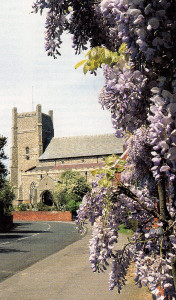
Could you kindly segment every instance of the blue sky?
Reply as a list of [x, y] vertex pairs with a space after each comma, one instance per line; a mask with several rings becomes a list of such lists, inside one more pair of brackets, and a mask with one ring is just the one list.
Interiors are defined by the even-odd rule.
[[115, 132], [113, 131], [109, 112], [103, 110], [98, 102], [98, 95], [103, 85], [103, 78], [101, 70], [98, 72], [98, 76], [89, 75], [84, 75], [81, 68], [74, 70], [76, 63], [83, 59], [85, 53], [79, 56], [74, 55], [74, 51], [71, 46], [71, 39], [69, 35], [65, 35], [63, 45], [61, 50], [62, 56], [55, 60], [47, 55], [44, 48], [44, 28], [45, 18], [39, 15], [31, 14], [32, 0], [7, 0], [1, 2], [0, 25], [0, 102], [1, 107], [0, 112], [0, 120], [1, 127], [0, 134], [8, 138], [8, 145], [5, 152], [10, 156], [11, 132], [11, 113], [13, 106], [17, 107], [18, 112], [23, 112], [32, 111], [38, 103], [42, 105], [42, 110], [45, 114], [50, 110], [54, 110], [54, 119], [55, 137], [63, 136], [91, 134], [110, 133]]

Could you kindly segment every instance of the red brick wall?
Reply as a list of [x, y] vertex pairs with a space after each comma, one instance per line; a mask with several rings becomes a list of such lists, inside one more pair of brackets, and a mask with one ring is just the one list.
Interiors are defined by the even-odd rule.
[[16, 221], [23, 221], [21, 220], [28, 221], [72, 221], [72, 214], [68, 211], [64, 212], [48, 211], [17, 211], [13, 212], [13, 220]]

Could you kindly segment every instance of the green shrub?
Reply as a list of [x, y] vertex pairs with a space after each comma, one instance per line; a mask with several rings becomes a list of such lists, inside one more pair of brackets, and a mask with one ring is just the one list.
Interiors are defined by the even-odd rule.
[[71, 212], [76, 212], [78, 209], [81, 202], [77, 202], [73, 199], [69, 201], [66, 206], [66, 209], [70, 211]]
[[50, 211], [51, 210], [51, 206], [48, 206], [43, 203], [44, 202], [40, 202], [36, 204], [36, 209], [39, 211]]
[[89, 185], [86, 181], [86, 177], [82, 175], [78, 172], [76, 172], [68, 170], [68, 171], [63, 172], [61, 176], [62, 183], [58, 183], [55, 188], [53, 194], [53, 196], [54, 200], [57, 205], [58, 209], [62, 211], [68, 210], [71, 212], [76, 212], [79, 207], [80, 202], [81, 203], [82, 199], [87, 192], [91, 189]]
[[29, 210], [30, 207], [29, 204], [23, 203], [21, 204], [17, 207], [18, 212], [19, 211], [25, 211]]

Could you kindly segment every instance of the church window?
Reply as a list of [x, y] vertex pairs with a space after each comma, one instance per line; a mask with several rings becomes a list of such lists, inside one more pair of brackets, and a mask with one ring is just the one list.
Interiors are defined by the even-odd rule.
[[36, 194], [36, 189], [37, 185], [36, 182], [32, 182], [30, 186], [30, 203], [32, 204], [36, 199], [35, 200], [36, 196], [35, 198]]
[[36, 188], [36, 182], [32, 182], [30, 187], [31, 189], [32, 190]]
[[26, 154], [29, 154], [29, 147], [26, 147]]
[[31, 158], [27, 155], [26, 154], [26, 159], [29, 160]]

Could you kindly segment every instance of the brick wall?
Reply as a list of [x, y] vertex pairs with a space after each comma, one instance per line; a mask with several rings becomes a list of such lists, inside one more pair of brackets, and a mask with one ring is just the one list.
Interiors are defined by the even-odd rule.
[[58, 211], [60, 212], [52, 211], [54, 212], [48, 211], [21, 211], [17, 212], [13, 212], [13, 220], [16, 221], [72, 221], [72, 215], [69, 211], [63, 212]]

